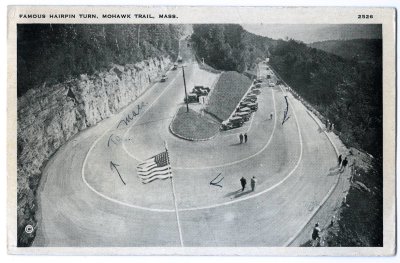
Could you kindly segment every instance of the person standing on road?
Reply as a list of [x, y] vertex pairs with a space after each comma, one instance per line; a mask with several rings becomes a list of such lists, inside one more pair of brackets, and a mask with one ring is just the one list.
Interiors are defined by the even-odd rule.
[[251, 188], [253, 192], [254, 192], [256, 184], [257, 181], [255, 176], [254, 175], [251, 179]]
[[353, 159], [353, 161], [351, 167], [351, 174], [353, 175], [357, 173], [356, 164], [356, 159]]
[[246, 179], [243, 177], [240, 179], [240, 181], [242, 188], [242, 192], [243, 192], [247, 183]]
[[244, 136], [244, 142], [247, 143], [247, 139], [248, 139], [247, 133], [245, 133]]
[[320, 241], [320, 235], [321, 229], [319, 227], [319, 223], [316, 223], [314, 228], [313, 229], [312, 236], [312, 240], [314, 240], [317, 246], [319, 245]]
[[273, 112], [271, 112], [270, 115], [270, 120], [272, 120], [273, 116]]
[[239, 137], [240, 141], [240, 145], [243, 141], [243, 134], [240, 133]]
[[338, 165], [340, 168], [342, 161], [342, 155], [339, 155], [338, 160]]
[[341, 172], [343, 172], [345, 170], [348, 163], [347, 157], [346, 156], [342, 163]]
[[330, 123], [329, 131], [332, 131], [334, 126], [333, 122]]

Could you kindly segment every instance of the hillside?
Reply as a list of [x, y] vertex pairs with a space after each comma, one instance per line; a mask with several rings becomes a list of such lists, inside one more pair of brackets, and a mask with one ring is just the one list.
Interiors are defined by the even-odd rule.
[[126, 24], [122, 25], [102, 24], [19, 24], [17, 28], [17, 74], [18, 96], [22, 95], [28, 90], [45, 84], [50, 85], [57, 83], [85, 74], [91, 75], [96, 72], [109, 69], [112, 63], [121, 65], [137, 63], [150, 58], [170, 56], [173, 60], [177, 57], [178, 51], [179, 39], [184, 29], [181, 25], [140, 25]]
[[319, 49], [324, 51], [330, 53], [340, 56], [346, 59], [353, 59], [359, 62], [374, 61], [381, 60], [382, 54], [382, 39], [354, 39], [352, 40], [335, 40], [316, 42], [309, 44], [310, 47]]
[[[17, 49], [18, 59], [17, 88], [18, 92], [17, 113], [18, 117], [17, 138], [17, 224], [18, 246], [31, 246], [41, 222], [40, 218], [38, 194], [43, 181], [42, 172], [52, 155], [79, 132], [95, 125], [123, 109], [141, 95], [168, 70], [179, 51], [179, 41], [184, 29], [179, 26], [159, 25], [140, 25], [140, 32], [138, 25], [67, 25], [19, 24], [18, 29], [18, 42]], [[27, 225], [33, 226], [34, 230], [31, 234], [24, 230]]]
[[193, 25], [193, 33], [191, 38], [194, 45], [194, 48], [199, 58], [204, 58], [205, 63], [220, 70], [244, 72], [254, 67], [254, 62], [259, 58], [265, 57], [268, 53], [268, 49], [277, 42], [269, 38], [268, 38], [255, 35], [246, 31], [239, 25], [230, 24], [224, 25], [217, 24], [207, 25]]

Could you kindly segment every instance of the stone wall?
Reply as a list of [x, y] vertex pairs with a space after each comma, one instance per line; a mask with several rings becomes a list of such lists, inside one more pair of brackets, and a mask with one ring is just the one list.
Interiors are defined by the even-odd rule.
[[36, 192], [40, 182], [42, 169], [47, 161], [57, 150], [61, 146], [80, 131], [92, 126], [119, 111], [140, 96], [153, 82], [158, 81], [161, 75], [170, 65], [170, 58], [152, 58], [139, 63], [123, 65], [111, 65], [109, 70], [92, 75], [82, 75], [77, 79], [51, 86], [44, 85], [39, 88], [30, 90], [18, 99], [17, 109], [18, 119], [17, 137], [18, 143], [17, 174], [18, 188], [17, 194], [18, 214], [18, 246], [30, 246], [34, 239], [36, 233], [27, 234], [24, 229], [29, 223], [36, 230], [37, 222], [36, 213], [37, 207]]

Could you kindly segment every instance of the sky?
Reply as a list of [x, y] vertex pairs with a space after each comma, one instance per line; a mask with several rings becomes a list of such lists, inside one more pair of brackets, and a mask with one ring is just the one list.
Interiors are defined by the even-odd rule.
[[375, 38], [382, 39], [382, 32], [381, 25], [355, 24], [307, 24], [309, 25], [301, 24], [242, 24], [243, 28], [248, 31], [255, 34], [265, 36], [274, 39], [286, 39], [286, 37], [301, 41], [307, 43], [329, 40], [367, 38]]

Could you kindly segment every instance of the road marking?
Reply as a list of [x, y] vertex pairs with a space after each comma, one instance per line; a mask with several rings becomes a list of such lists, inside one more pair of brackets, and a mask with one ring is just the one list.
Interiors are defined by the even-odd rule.
[[182, 232], [181, 227], [179, 216], [179, 212], [177, 204], [175, 189], [174, 183], [173, 180], [173, 176], [171, 176], [171, 181], [173, 196], [174, 201], [175, 211], [177, 222], [179, 234], [181, 247], [184, 247]]
[[[170, 82], [162, 93], [153, 101], [139, 117], [126, 131], [123, 136], [123, 138], [126, 138], [126, 136], [135, 125], [145, 114], [152, 106], [163, 94], [169, 87], [172, 83], [176, 81], [178, 74], [176, 74], [175, 78]], [[132, 158], [139, 162], [142, 162], [145, 161], [137, 157], [129, 151], [126, 147], [124, 142], [123, 141], [122, 146], [124, 151]], [[195, 62], [193, 65], [193, 68], [190, 74], [190, 79], [191, 79], [196, 67], [196, 64], [198, 68], [198, 66]]]
[[[293, 111], [293, 112], [297, 126], [300, 142], [300, 153], [299, 158], [294, 168], [280, 181], [268, 188], [262, 191], [252, 195], [250, 195], [246, 197], [235, 200], [230, 201], [223, 203], [206, 206], [197, 207], [180, 209], [180, 211], [191, 211], [198, 210], [215, 208], [223, 206], [229, 205], [247, 200], [257, 197], [266, 193], [276, 188], [286, 181], [289, 177], [290, 178], [295, 171], [298, 167], [300, 165], [303, 153], [303, 144], [301, 132], [297, 117], [294, 109]], [[291, 102], [293, 110], [295, 107]], [[275, 102], [274, 104], [274, 109], [275, 107]], [[275, 119], [275, 124], [276, 122], [276, 117]]]
[[253, 116], [257, 113], [255, 111], [252, 115], [251, 119], [250, 124], [246, 132], [247, 134], [249, 132], [252, 126], [253, 121], [255, 117]]
[[[267, 142], [262, 149], [255, 153], [242, 159], [230, 162], [212, 166], [192, 167], [176, 167], [173, 169], [178, 170], [200, 170], [218, 168], [228, 166], [242, 162], [252, 158], [258, 155], [264, 151], [269, 145], [271, 142], [276, 129], [277, 119], [276, 117], [274, 120], [274, 125], [273, 130]], [[273, 99], [273, 101], [275, 116], [276, 114], [276, 106], [274, 92], [272, 88], [271, 91]]]
[[[84, 169], [88, 156], [90, 152], [93, 148], [96, 143], [103, 137], [105, 133], [97, 139], [88, 152], [85, 158], [82, 170], [82, 178], [87, 186], [95, 193], [104, 198], [112, 202], [125, 206], [132, 208], [154, 212], [164, 212], [170, 213], [178, 211], [192, 211], [208, 209], [216, 208], [229, 205], [251, 199], [262, 195], [278, 187], [289, 178], [290, 178], [295, 171], [298, 167], [300, 165], [303, 153], [303, 146], [302, 137], [301, 133], [300, 128], [295, 110], [292, 110], [294, 114], [300, 141], [300, 153], [299, 158], [294, 168], [290, 171], [288, 175], [281, 180], [272, 186], [262, 191], [252, 195], [239, 199], [217, 204], [206, 206], [187, 208], [182, 208], [178, 210], [174, 209], [165, 209], [151, 208], [135, 205], [120, 201], [116, 199], [107, 196], [99, 192], [89, 185], [84, 176]], [[275, 98], [274, 100], [274, 108], [276, 113]], [[276, 119], [275, 117], [275, 122], [274, 129], [275, 131]], [[293, 109], [295, 108], [293, 104]], [[272, 137], [271, 135], [270, 141]]]
[[[89, 149], [86, 155], [82, 166], [81, 175], [83, 181], [90, 190], [102, 197], [110, 201], [115, 203], [133, 208], [156, 212], [171, 212], [175, 210], [165, 209], [156, 209], [138, 206], [126, 203], [110, 197], [101, 193], [92, 187], [87, 181], [85, 177], [85, 169], [86, 163], [91, 152], [100, 140], [110, 131], [115, 127], [111, 126], [110, 128], [105, 131], [102, 135], [97, 138]], [[170, 85], [175, 81], [178, 75], [177, 73], [174, 79], [174, 80], [169, 83], [160, 94], [146, 109], [141, 116], [139, 116], [132, 125], [136, 124], [136, 123], [153, 104], [168, 90]], [[123, 113], [127, 111], [131, 107], [127, 107], [123, 112]]]

